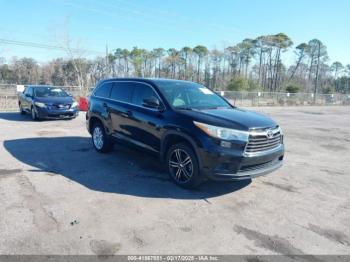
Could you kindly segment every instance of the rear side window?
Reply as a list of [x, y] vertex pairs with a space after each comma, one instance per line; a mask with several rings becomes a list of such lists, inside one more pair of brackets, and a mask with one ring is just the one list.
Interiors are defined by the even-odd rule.
[[25, 95], [28, 95], [33, 96], [33, 88], [31, 87], [27, 87], [24, 92]]
[[118, 82], [114, 83], [111, 94], [111, 99], [119, 101], [124, 102], [130, 103], [134, 87], [134, 84], [131, 82]]
[[109, 83], [103, 83], [102, 85], [98, 86], [96, 91], [94, 93], [95, 96], [105, 98], [109, 98], [113, 83], [111, 82], [107, 82]]
[[143, 101], [144, 99], [148, 99], [152, 97], [158, 97], [154, 90], [149, 86], [141, 83], [134, 83], [134, 91], [132, 99], [132, 103], [136, 105], [141, 106], [143, 105]]

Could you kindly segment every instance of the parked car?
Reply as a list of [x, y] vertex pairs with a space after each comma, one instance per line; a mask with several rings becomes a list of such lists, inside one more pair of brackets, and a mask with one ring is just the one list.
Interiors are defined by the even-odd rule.
[[89, 106], [86, 116], [87, 128], [91, 135], [93, 145], [98, 152], [109, 152], [115, 142], [122, 141], [135, 145], [157, 155], [161, 161], [165, 163], [171, 177], [178, 185], [188, 188], [194, 187], [207, 178], [217, 180], [237, 180], [248, 179], [269, 173], [282, 166], [284, 154], [283, 135], [281, 129], [275, 121], [264, 115], [240, 109], [232, 105], [222, 97], [204, 86], [193, 82], [161, 79], [117, 78], [100, 81], [90, 97]]
[[79, 110], [78, 103], [67, 92], [60, 88], [51, 86], [37, 85], [27, 85], [24, 90], [19, 96], [19, 101], [18, 103], [21, 114], [30, 113], [33, 120], [55, 118], [75, 118], [78, 114]]

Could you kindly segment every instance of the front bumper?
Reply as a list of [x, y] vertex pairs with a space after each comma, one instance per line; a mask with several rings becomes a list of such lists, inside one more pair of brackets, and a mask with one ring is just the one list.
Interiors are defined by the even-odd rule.
[[280, 157], [269, 162], [261, 164], [257, 164], [257, 165], [250, 169], [241, 170], [234, 174], [228, 173], [215, 173], [212, 177], [212, 179], [217, 180], [244, 180], [249, 179], [260, 176], [266, 175], [282, 167], [283, 163], [283, 156]]
[[198, 149], [198, 153], [200, 160], [200, 170], [205, 176], [212, 180], [221, 180], [225, 181], [230, 180], [244, 180], [268, 174], [278, 169], [283, 165], [284, 151], [284, 145], [282, 144], [272, 150], [254, 155], [249, 155], [244, 153], [244, 146], [240, 145], [234, 148], [224, 148], [218, 145], [208, 145], [208, 142], [206, 147]]
[[55, 119], [72, 118], [76, 117], [79, 113], [79, 112], [78, 108], [62, 109], [55, 109], [43, 108], [36, 106], [35, 105], [35, 109], [37, 113], [38, 118], [47, 119]]

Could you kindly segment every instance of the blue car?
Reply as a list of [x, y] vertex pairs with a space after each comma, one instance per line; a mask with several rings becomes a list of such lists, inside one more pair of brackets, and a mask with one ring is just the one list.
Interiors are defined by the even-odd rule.
[[19, 108], [21, 114], [30, 113], [33, 120], [48, 119], [57, 119], [66, 118], [73, 119], [78, 115], [79, 111], [79, 107], [77, 102], [67, 92], [60, 88], [51, 86], [35, 85], [28, 85], [23, 92], [19, 97]]

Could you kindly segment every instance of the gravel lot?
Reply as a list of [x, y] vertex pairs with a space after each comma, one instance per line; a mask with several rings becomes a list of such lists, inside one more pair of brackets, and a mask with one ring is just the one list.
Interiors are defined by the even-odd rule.
[[286, 154], [284, 167], [272, 174], [249, 181], [232, 183], [206, 183], [195, 191], [184, 190], [171, 183], [157, 159], [140, 152], [119, 146], [109, 155], [98, 154], [94, 150], [85, 127], [84, 112], [75, 120], [32, 122], [29, 116], [22, 116], [17, 113], [0, 113], [0, 254], [204, 254], [350, 254], [350, 107], [297, 107], [269, 108], [255, 108], [269, 115], [279, 122], [285, 133]]

